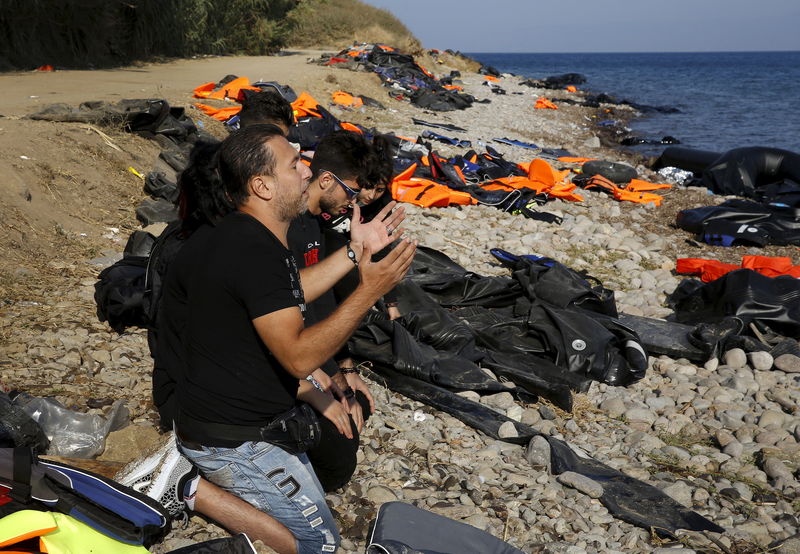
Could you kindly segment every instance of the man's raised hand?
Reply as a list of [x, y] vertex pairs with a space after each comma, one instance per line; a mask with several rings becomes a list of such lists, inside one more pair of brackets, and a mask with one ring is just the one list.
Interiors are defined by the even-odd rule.
[[386, 205], [369, 223], [361, 223], [360, 207], [354, 204], [351, 225], [350, 236], [352, 242], [369, 248], [372, 253], [378, 252], [402, 236], [405, 230], [399, 227], [405, 217], [405, 209], [401, 206], [394, 210], [397, 203], [393, 201]]

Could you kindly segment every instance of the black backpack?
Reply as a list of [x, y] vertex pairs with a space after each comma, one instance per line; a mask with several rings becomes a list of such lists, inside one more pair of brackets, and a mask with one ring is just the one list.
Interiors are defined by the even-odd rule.
[[[155, 329], [162, 287], [169, 265], [183, 246], [185, 238], [181, 230], [181, 221], [176, 221], [168, 225], [157, 239], [144, 231], [135, 231], [129, 239], [122, 259], [102, 271], [95, 286], [95, 297], [98, 319], [102, 322], [107, 322], [112, 329], [121, 334], [127, 327], [137, 327], [150, 330]], [[150, 236], [149, 240], [143, 235]]]

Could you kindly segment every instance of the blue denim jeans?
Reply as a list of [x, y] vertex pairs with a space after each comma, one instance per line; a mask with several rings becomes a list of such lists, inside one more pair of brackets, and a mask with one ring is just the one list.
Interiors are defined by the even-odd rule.
[[207, 480], [244, 500], [284, 524], [296, 538], [298, 554], [329, 552], [335, 552], [340, 540], [333, 517], [326, 503], [323, 490], [305, 454], [291, 455], [279, 447], [265, 442], [246, 442], [236, 448], [201, 447], [203, 450], [192, 450], [178, 442], [180, 450], [201, 472]]

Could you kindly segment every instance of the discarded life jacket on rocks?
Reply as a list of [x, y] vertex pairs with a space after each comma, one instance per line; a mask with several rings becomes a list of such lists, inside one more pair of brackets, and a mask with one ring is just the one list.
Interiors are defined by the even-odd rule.
[[759, 203], [742, 199], [730, 199], [719, 205], [683, 210], [676, 215], [676, 226], [697, 235], [700, 240], [710, 244], [722, 246], [745, 245], [763, 246], [768, 244], [785, 245], [800, 245], [800, 209]]
[[684, 279], [668, 298], [668, 303], [674, 309], [676, 321], [689, 324], [708, 323], [716, 323], [727, 317], [733, 316], [742, 321], [745, 326], [751, 322], [785, 336], [796, 339], [800, 338], [800, 279], [789, 276], [768, 277], [750, 269], [739, 269], [728, 273], [706, 284], [694, 279]]
[[533, 108], [538, 109], [550, 109], [557, 110], [558, 108], [553, 102], [544, 97], [538, 97]]
[[469, 193], [454, 190], [447, 186], [431, 180], [416, 178], [411, 178], [407, 180], [394, 180], [391, 185], [391, 194], [396, 201], [414, 204], [423, 207], [446, 207], [452, 204], [457, 205], [467, 205], [478, 204]]
[[740, 269], [749, 269], [770, 277], [776, 277], [782, 275], [788, 275], [800, 279], [800, 266], [792, 265], [791, 258], [785, 257], [751, 256], [744, 256], [740, 265], [724, 263], [716, 260], [707, 259], [685, 258], [678, 259], [676, 263], [676, 273], [699, 276], [703, 282], [711, 282], [732, 271]]
[[663, 184], [654, 184], [636, 179], [632, 179], [630, 183], [623, 187], [619, 186], [602, 176], [598, 174], [590, 177], [584, 175], [576, 176], [572, 182], [587, 190], [594, 190], [605, 193], [613, 197], [619, 201], [625, 201], [644, 204], [652, 203], [658, 207], [662, 204], [663, 196], [646, 191], [650, 190], [658, 190], [667, 188], [671, 188], [671, 185]]
[[6, 490], [10, 501], [0, 505], [0, 516], [30, 509], [61, 512], [118, 541], [131, 545], [149, 545], [160, 539], [168, 530], [168, 515], [157, 502], [142, 494], [111, 480], [88, 471], [51, 461], [40, 460], [27, 448], [0, 448], [0, 490]]

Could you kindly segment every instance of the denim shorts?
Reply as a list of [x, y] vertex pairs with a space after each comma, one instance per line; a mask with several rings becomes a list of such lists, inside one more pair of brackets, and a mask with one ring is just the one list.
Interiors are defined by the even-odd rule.
[[293, 455], [274, 445], [263, 442], [246, 442], [236, 448], [225, 448], [201, 446], [201, 450], [194, 450], [182, 445], [179, 439], [178, 444], [183, 454], [197, 467], [208, 481], [237, 496], [284, 524], [297, 540], [298, 554], [329, 552], [335, 552], [340, 540], [333, 517], [326, 503], [323, 490], [305, 454]]

